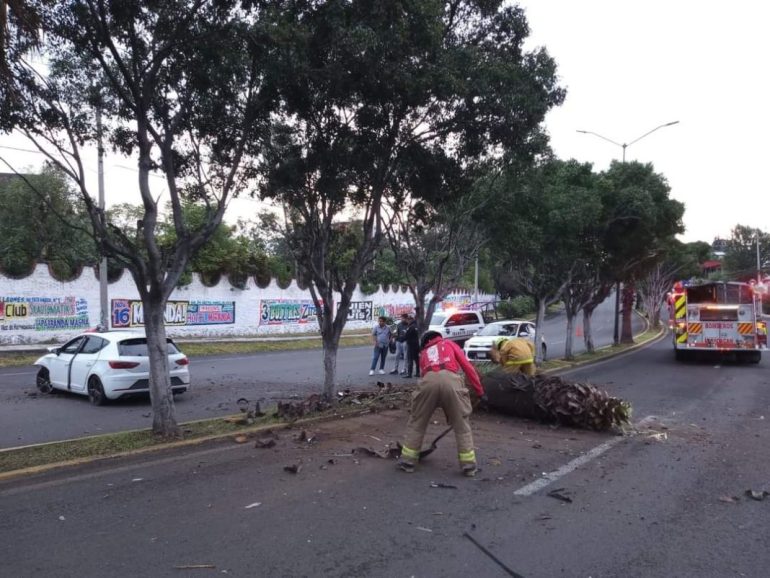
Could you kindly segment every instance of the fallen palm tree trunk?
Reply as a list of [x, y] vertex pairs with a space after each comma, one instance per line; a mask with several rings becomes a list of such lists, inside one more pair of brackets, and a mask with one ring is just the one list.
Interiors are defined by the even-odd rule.
[[494, 411], [520, 417], [544, 421], [555, 421], [567, 425], [600, 431], [608, 430], [614, 426], [621, 426], [629, 422], [631, 411], [630, 403], [611, 396], [606, 392], [590, 384], [569, 381], [557, 376], [528, 376], [522, 373], [512, 374], [499, 369], [482, 376], [482, 380], [487, 398], [486, 406]]

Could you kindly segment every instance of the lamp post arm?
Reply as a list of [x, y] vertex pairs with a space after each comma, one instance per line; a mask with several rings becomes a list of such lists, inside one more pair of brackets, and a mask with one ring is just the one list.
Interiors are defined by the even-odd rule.
[[629, 146], [637, 142], [656, 131], [662, 128], [674, 125], [680, 121], [674, 121], [672, 122], [666, 123], [656, 127], [630, 142], [624, 146]]
[[590, 134], [609, 142], [617, 146], [621, 147], [626, 146], [606, 137], [592, 131], [580, 130], [579, 129], [575, 132], [586, 134]]

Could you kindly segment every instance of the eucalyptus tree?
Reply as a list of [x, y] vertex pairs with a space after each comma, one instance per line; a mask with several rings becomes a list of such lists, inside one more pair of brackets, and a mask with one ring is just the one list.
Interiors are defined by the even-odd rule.
[[623, 282], [622, 304], [622, 329], [620, 339], [621, 343], [633, 343], [631, 319], [635, 295], [635, 283], [641, 279], [663, 259], [666, 245], [678, 234], [684, 231], [682, 220], [685, 205], [669, 197], [670, 188], [664, 176], [655, 172], [652, 165], [635, 162], [625, 163], [613, 162], [609, 169], [600, 175], [598, 186], [602, 201], [602, 212], [599, 222], [603, 230], [603, 243], [606, 254], [604, 265], [608, 276], [614, 282]]
[[[384, 2], [337, 0], [319, 1], [282, 2], [272, 13], [276, 20], [272, 29], [279, 54], [274, 70], [280, 88], [282, 126], [273, 129], [263, 165], [262, 197], [273, 199], [284, 209], [286, 237], [315, 303], [323, 341], [324, 395], [331, 399], [335, 382], [337, 348], [355, 287], [383, 243], [383, 210], [387, 201], [405, 199], [402, 176], [415, 172], [415, 161], [438, 152], [449, 155], [460, 163], [527, 149], [542, 141], [539, 127], [547, 111], [564, 97], [557, 84], [554, 62], [543, 49], [527, 51], [522, 47], [529, 32], [523, 11], [500, 0], [395, 0]], [[357, 228], [358, 243], [344, 261], [331, 258], [339, 236], [349, 235], [351, 226]], [[421, 199], [422, 191], [412, 190], [413, 198]]]
[[660, 325], [661, 311], [666, 294], [671, 290], [674, 283], [680, 279], [688, 279], [701, 276], [700, 264], [710, 258], [710, 246], [704, 242], [683, 243], [674, 239], [665, 245], [662, 259], [636, 283], [636, 289], [639, 294], [644, 311], [652, 327], [657, 329]]
[[[587, 246], [591, 241], [590, 232], [602, 208], [594, 185], [595, 180], [590, 164], [547, 158], [526, 172], [510, 171], [498, 182], [498, 200], [493, 205], [494, 211], [489, 215], [491, 244], [498, 259], [498, 266], [504, 269], [508, 279], [520, 293], [532, 297], [535, 303], [537, 332], [541, 330], [547, 307], [561, 299], [565, 290], [588, 257]], [[574, 318], [576, 311], [571, 309], [570, 320]], [[566, 353], [570, 354], [571, 340]], [[570, 321], [569, 331], [571, 336], [572, 329]]]
[[[172, 0], [161, 2], [110, 0], [65, 0], [55, 3], [31, 0], [28, 4], [39, 13], [43, 34], [39, 49], [46, 66], [33, 65], [21, 53], [9, 63], [13, 97], [0, 112], [0, 129], [20, 131], [75, 184], [88, 214], [100, 252], [120, 262], [130, 271], [142, 301], [151, 369], [150, 389], [153, 411], [153, 432], [165, 436], [179, 435], [170, 386], [164, 320], [165, 303], [193, 255], [217, 231], [229, 199], [246, 187], [259, 134], [268, 121], [273, 99], [262, 68], [269, 57], [261, 30], [260, 12], [236, 1]], [[84, 161], [89, 145], [95, 145], [100, 132], [96, 111], [104, 118], [102, 136], [107, 146], [136, 160], [137, 174], [135, 190], [144, 212], [133, 238], [111, 223], [96, 201]], [[162, 201], [170, 202], [175, 240], [163, 247], [159, 239]], [[187, 221], [182, 207], [187, 200], [205, 205], [205, 217], [194, 225]], [[163, 190], [151, 187], [150, 174], [162, 175]]]
[[456, 199], [454, 203], [443, 203], [436, 208], [423, 201], [408, 202], [402, 210], [393, 212], [386, 228], [387, 235], [397, 268], [415, 301], [415, 317], [420, 334], [426, 329], [437, 304], [461, 281], [468, 267], [477, 256], [486, 239], [481, 221], [474, 215], [478, 208], [479, 195], [469, 194]]

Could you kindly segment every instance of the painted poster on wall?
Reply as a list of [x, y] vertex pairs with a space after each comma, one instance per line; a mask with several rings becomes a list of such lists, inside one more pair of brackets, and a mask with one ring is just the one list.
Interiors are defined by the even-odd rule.
[[5, 296], [0, 298], [0, 331], [16, 331], [25, 330], [44, 331], [77, 330], [89, 328], [88, 305], [85, 299], [72, 296], [60, 297], [29, 297]]
[[[167, 301], [164, 317], [165, 326], [191, 326], [231, 324], [235, 323], [235, 301], [224, 302], [218, 301]], [[112, 328], [124, 328], [143, 327], [145, 323], [142, 302], [138, 300], [122, 299], [112, 299]]]
[[275, 300], [261, 300], [260, 305], [260, 313], [259, 325], [285, 325], [289, 326], [298, 324], [302, 325], [313, 322], [317, 322], [317, 314], [315, 305], [312, 300], [287, 300], [277, 299]]
[[[118, 299], [113, 299], [111, 305], [111, 319], [113, 328], [124, 328], [143, 327], [145, 324], [143, 306], [141, 300]], [[188, 301], [167, 301], [166, 308], [164, 314], [164, 323], [168, 326], [182, 326], [187, 324], [187, 317]]]
[[373, 313], [373, 301], [355, 301], [350, 303], [350, 307], [347, 316], [347, 321], [356, 321], [371, 322]]
[[411, 302], [406, 304], [386, 304], [378, 305], [376, 312], [377, 317], [381, 316], [395, 320], [399, 320], [402, 314], [413, 314], [415, 307]]
[[187, 314], [187, 325], [210, 325], [231, 324], [235, 324], [235, 302], [207, 301], [190, 301], [188, 305]]

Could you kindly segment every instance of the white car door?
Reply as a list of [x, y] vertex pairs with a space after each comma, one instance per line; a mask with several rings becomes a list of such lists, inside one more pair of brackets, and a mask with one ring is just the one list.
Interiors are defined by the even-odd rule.
[[104, 339], [95, 335], [89, 335], [81, 350], [77, 353], [71, 363], [70, 378], [70, 389], [76, 391], [85, 391], [87, 386], [87, 381], [93, 366], [99, 356], [100, 352], [108, 342]]
[[52, 384], [61, 388], [68, 388], [69, 382], [69, 373], [72, 360], [85, 342], [85, 336], [78, 336], [61, 347], [56, 355], [52, 357], [49, 366], [50, 379]]

